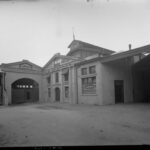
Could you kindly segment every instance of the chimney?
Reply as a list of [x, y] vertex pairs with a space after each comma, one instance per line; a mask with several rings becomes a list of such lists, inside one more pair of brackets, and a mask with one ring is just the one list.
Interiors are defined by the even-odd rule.
[[129, 50], [131, 50], [131, 46], [133, 45], [129, 44]]

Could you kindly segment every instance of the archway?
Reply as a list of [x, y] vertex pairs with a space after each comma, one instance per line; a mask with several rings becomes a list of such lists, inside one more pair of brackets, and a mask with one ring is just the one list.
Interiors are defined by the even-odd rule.
[[55, 88], [55, 99], [58, 103], [60, 100], [60, 90], [57, 86], [57, 88]]
[[39, 100], [39, 86], [37, 82], [31, 79], [27, 78], [24, 78], [20, 79], [14, 82], [14, 84], [13, 82], [11, 86], [12, 92], [12, 104], [24, 103], [29, 102], [35, 102]]

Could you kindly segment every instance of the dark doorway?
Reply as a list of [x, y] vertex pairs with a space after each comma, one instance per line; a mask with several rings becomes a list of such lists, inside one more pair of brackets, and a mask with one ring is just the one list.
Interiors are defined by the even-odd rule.
[[26, 97], [28, 101], [30, 98], [30, 92], [27, 92], [26, 95], [28, 97]]
[[124, 101], [124, 85], [123, 80], [116, 80], [114, 81], [115, 95], [115, 103], [123, 103]]
[[134, 64], [132, 68], [133, 81], [134, 97], [134, 102], [143, 102], [150, 103], [150, 54], [148, 55], [147, 55], [142, 59], [138, 62]]
[[24, 103], [29, 102], [35, 102], [39, 100], [39, 86], [37, 82], [31, 79], [27, 78], [22, 78], [24, 79], [20, 79], [16, 81], [12, 84], [12, 104]]
[[2, 73], [0, 73], [0, 105], [4, 104], [3, 103], [3, 91], [2, 78]]
[[60, 90], [57, 86], [57, 88], [55, 88], [55, 99], [58, 103], [60, 100]]
[[143, 102], [150, 103], [150, 70], [146, 69], [148, 70], [136, 70], [135, 69], [133, 78], [134, 82], [134, 102]]

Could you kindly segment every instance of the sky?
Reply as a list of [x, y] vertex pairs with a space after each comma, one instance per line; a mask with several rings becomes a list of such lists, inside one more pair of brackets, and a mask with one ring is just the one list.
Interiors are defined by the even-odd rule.
[[150, 44], [150, 0], [4, 0], [0, 0], [0, 63], [8, 63], [20, 61], [24, 59], [28, 60], [40, 66], [44, 66], [55, 53], [60, 53], [65, 56], [69, 51], [68, 46], [73, 40], [73, 31], [75, 35], [75, 39], [79, 40], [112, 50], [117, 51], [121, 51], [128, 50], [128, 45], [132, 43], [132, 48], [134, 48]]

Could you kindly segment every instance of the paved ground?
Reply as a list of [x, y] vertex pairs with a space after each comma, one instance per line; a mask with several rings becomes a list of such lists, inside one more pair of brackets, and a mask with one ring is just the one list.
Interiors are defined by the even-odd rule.
[[145, 144], [150, 144], [150, 104], [124, 104], [104, 106], [75, 105], [63, 104], [27, 104], [25, 105], [14, 106], [4, 107], [0, 107], [0, 146], [49, 146], [80, 145], [108, 145]]

